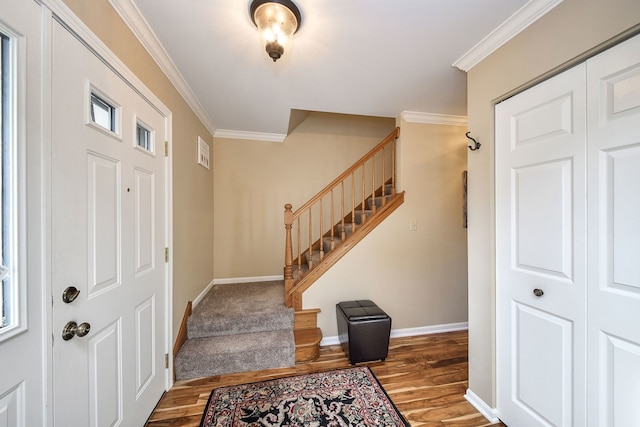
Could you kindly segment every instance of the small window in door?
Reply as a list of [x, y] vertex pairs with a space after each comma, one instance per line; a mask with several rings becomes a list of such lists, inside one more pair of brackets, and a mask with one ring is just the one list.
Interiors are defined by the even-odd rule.
[[138, 122], [136, 125], [136, 141], [137, 147], [149, 152], [154, 152], [153, 141], [153, 132], [144, 125]]
[[90, 118], [92, 122], [111, 132], [116, 133], [116, 113], [117, 109], [107, 101], [92, 91], [90, 102]]

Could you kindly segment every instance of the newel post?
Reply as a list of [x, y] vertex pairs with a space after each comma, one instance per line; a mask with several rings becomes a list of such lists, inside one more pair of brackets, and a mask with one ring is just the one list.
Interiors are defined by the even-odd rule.
[[285, 304], [288, 308], [292, 306], [292, 297], [289, 293], [293, 287], [294, 283], [293, 276], [293, 267], [292, 232], [291, 232], [293, 220], [292, 205], [287, 203], [285, 206], [284, 221], [286, 233], [285, 238], [285, 260], [284, 273], [285, 295]]

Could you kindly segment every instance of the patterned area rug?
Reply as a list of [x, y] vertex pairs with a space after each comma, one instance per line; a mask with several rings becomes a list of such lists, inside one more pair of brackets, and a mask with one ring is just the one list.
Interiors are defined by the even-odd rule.
[[255, 383], [217, 388], [212, 391], [200, 424], [201, 427], [274, 426], [409, 426], [388, 396], [369, 367], [353, 367], [345, 369], [284, 378]]

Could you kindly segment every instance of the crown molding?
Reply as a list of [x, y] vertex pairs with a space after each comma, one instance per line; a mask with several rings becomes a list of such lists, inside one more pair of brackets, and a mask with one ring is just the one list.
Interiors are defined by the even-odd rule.
[[170, 81], [185, 100], [198, 118], [212, 135], [216, 132], [216, 128], [213, 122], [189, 86], [149, 25], [133, 2], [132, 0], [109, 0], [109, 2]]
[[239, 139], [248, 140], [252, 140], [272, 142], [283, 142], [287, 135], [286, 134], [266, 133], [260, 132], [240, 131], [234, 130], [218, 129], [213, 135], [214, 137], [219, 138]]
[[510, 17], [457, 60], [452, 65], [463, 71], [467, 72], [476, 65], [483, 60], [500, 47], [506, 43], [562, 2], [564, 0], [530, 0]]
[[446, 115], [431, 113], [426, 113], [407, 111], [403, 111], [400, 115], [406, 122], [413, 123], [431, 124], [457, 126], [467, 126], [467, 116]]

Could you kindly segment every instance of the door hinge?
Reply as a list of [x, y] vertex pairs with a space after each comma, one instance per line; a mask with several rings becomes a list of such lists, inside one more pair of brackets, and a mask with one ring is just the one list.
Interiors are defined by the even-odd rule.
[[168, 353], [165, 353], [164, 359], [165, 361], [165, 369], [168, 369], [169, 367], [169, 357]]
[[169, 248], [167, 247], [165, 247], [165, 262], [169, 262]]
[[164, 149], [165, 153], [164, 153], [166, 158], [167, 157], [169, 153], [169, 142], [167, 141], [165, 141]]

